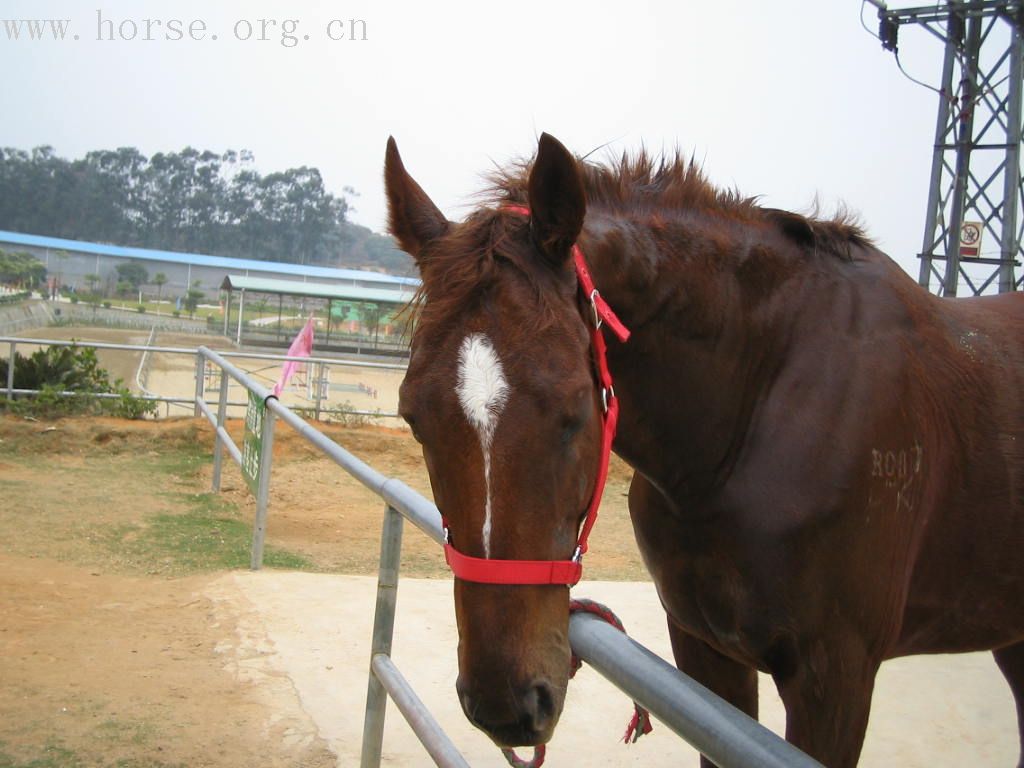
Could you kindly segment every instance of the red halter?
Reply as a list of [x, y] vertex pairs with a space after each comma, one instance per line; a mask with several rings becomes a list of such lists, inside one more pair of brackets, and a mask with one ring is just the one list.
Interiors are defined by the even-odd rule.
[[[472, 557], [457, 551], [452, 544], [448, 524], [444, 520], [445, 550], [446, 561], [456, 577], [465, 581], [494, 584], [535, 585], [574, 585], [580, 580], [582, 573], [582, 556], [587, 550], [587, 541], [596, 519], [608, 473], [611, 449], [616, 430], [619, 408], [606, 358], [607, 346], [600, 329], [603, 324], [607, 325], [621, 342], [626, 342], [630, 333], [597, 291], [581, 250], [575, 243], [572, 250], [579, 287], [593, 309], [591, 344], [600, 386], [603, 412], [602, 444], [597, 476], [594, 490], [572, 559], [558, 561], [504, 560]], [[529, 216], [529, 209], [523, 206], [508, 206], [504, 210]]]

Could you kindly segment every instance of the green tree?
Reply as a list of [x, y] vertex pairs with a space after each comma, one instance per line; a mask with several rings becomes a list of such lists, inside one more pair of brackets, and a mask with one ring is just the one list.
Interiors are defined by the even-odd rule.
[[47, 271], [45, 265], [30, 254], [17, 252], [7, 252], [0, 250], [0, 282], [19, 286], [28, 289], [34, 289], [45, 281]]
[[157, 297], [158, 304], [161, 300], [162, 288], [168, 281], [166, 274], [159, 272], [154, 275], [152, 282], [157, 288], [158, 293]]
[[95, 293], [95, 287], [102, 279], [100, 275], [93, 273], [84, 275], [83, 280], [88, 284], [90, 293]]
[[381, 312], [379, 306], [375, 304], [366, 302], [359, 305], [359, 316], [364, 329], [367, 335], [372, 336], [376, 338], [379, 327], [381, 316]]
[[148, 272], [145, 267], [134, 262], [129, 262], [122, 264], [117, 264], [116, 269], [119, 281], [128, 283], [133, 290], [138, 291], [141, 285], [148, 282], [149, 277]]
[[[134, 246], [198, 252], [237, 257], [383, 269], [407, 275], [413, 271], [412, 261], [394, 246], [393, 240], [348, 222], [349, 199], [359, 197], [353, 188], [343, 186], [340, 195], [328, 191], [318, 168], [306, 166], [263, 174], [254, 169], [252, 152], [244, 150], [219, 153], [187, 147], [177, 152], [158, 153], [148, 157], [133, 147], [91, 151], [80, 159], [70, 160], [57, 156], [52, 147], [42, 146], [29, 151], [0, 147], [0, 229]], [[146, 282], [121, 275], [137, 288]]]
[[195, 280], [187, 292], [183, 304], [184, 307], [189, 313], [190, 318], [194, 316], [196, 310], [201, 300], [205, 297], [205, 293], [199, 290], [200, 280]]

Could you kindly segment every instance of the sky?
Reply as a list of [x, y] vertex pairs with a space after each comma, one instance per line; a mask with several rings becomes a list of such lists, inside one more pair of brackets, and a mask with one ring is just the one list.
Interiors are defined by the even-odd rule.
[[[395, 136], [407, 167], [450, 219], [466, 216], [486, 171], [511, 159], [532, 154], [541, 131], [551, 133], [579, 155], [598, 149], [593, 158], [638, 149], [681, 151], [698, 159], [714, 184], [760, 197], [764, 205], [807, 213], [817, 203], [826, 214], [842, 204], [858, 214], [870, 237], [916, 278], [923, 228], [938, 97], [901, 76], [890, 53], [862, 26], [860, 0], [736, 0], [653, 2], [454, 2], [450, 0], [322, 2], [67, 2], [0, 0], [0, 145], [26, 149], [48, 143], [63, 157], [78, 157], [91, 150], [133, 145], [148, 154], [191, 146], [216, 151], [249, 148], [262, 172], [303, 165], [318, 166], [330, 191], [357, 190], [350, 219], [380, 232], [386, 227], [382, 167], [387, 136]], [[942, 46], [920, 29], [906, 28], [900, 38], [903, 67], [920, 79], [935, 83], [941, 71]], [[71, 19], [64, 40], [10, 40], [3, 19]], [[869, 30], [877, 28], [875, 10], [868, 4], [862, 13]]]

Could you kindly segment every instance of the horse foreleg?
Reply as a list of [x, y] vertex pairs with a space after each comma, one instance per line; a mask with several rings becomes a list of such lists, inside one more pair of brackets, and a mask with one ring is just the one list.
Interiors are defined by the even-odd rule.
[[[756, 720], [758, 716], [758, 683], [756, 671], [720, 654], [706, 643], [688, 634], [669, 618], [668, 624], [671, 643], [677, 667], [683, 672]], [[702, 755], [701, 768], [713, 768], [715, 764]]]
[[1020, 744], [1020, 757], [1018, 763], [1018, 768], [1024, 768], [1024, 642], [993, 651], [996, 662], [1009, 684], [1016, 703]]
[[839, 641], [830, 649], [820, 639], [803, 653], [789, 655], [791, 662], [772, 672], [787, 713], [786, 739], [809, 755], [830, 768], [851, 768], [857, 764], [867, 728], [874, 682], [880, 661], [872, 659], [853, 643]]

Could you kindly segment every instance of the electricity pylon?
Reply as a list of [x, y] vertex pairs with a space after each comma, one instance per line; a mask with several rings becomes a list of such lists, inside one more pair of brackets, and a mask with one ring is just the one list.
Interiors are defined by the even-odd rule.
[[925, 29], [944, 43], [944, 55], [934, 145], [919, 277], [920, 284], [941, 295], [956, 296], [962, 280], [975, 296], [990, 291], [994, 284], [1000, 293], [1022, 288], [1023, 278], [1015, 276], [1015, 267], [1021, 267], [1022, 230], [1018, 216], [1024, 200], [1024, 181], [1021, 170], [1022, 102], [1024, 2], [1000, 0], [949, 0], [944, 4], [893, 10], [880, 0], [866, 0], [878, 8], [880, 39], [884, 48], [893, 52], [899, 64], [898, 39], [899, 29], [911, 23]]

